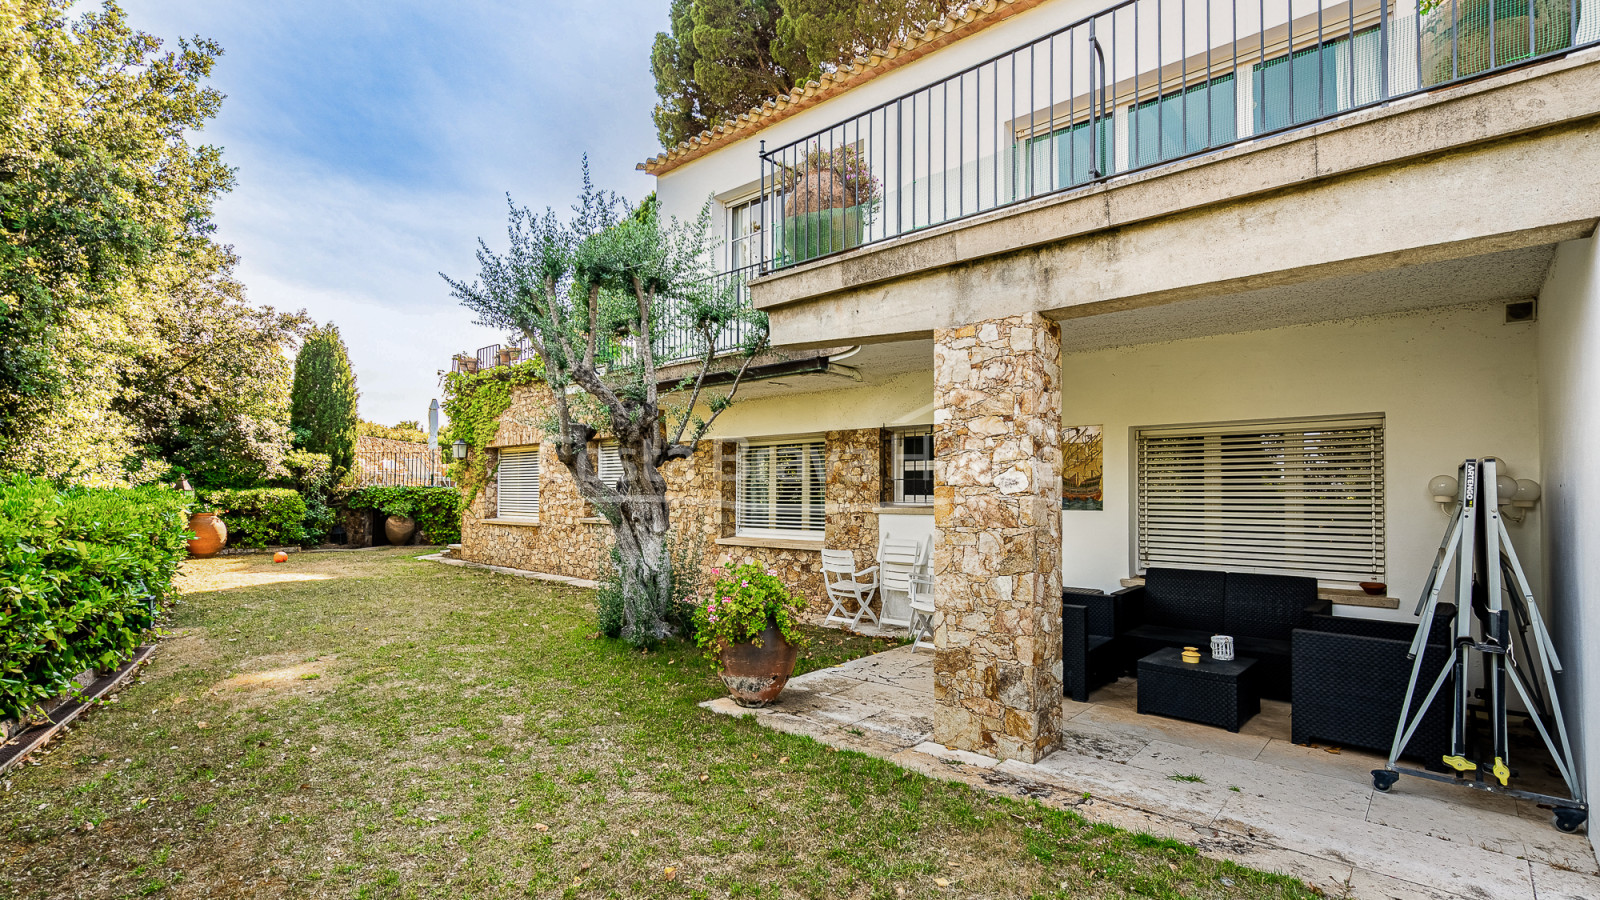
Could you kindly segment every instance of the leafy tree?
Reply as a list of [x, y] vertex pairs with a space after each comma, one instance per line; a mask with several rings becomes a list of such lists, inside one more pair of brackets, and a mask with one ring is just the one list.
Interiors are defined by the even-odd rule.
[[392, 427], [361, 419], [357, 426], [359, 435], [424, 444], [428, 442], [428, 433], [423, 429], [418, 421], [412, 420], [401, 421]]
[[0, 8], [0, 191], [0, 467], [32, 467], [56, 473], [72, 467], [102, 467], [126, 449], [127, 424], [102, 414], [116, 388], [114, 361], [132, 335], [130, 321], [173, 260], [208, 244], [213, 200], [233, 184], [233, 172], [222, 163], [219, 149], [190, 139], [218, 111], [223, 95], [204, 83], [222, 49], [198, 37], [163, 53], [159, 39], [132, 29], [112, 2], [69, 23], [70, 0], [10, 0]]
[[[537, 353], [552, 397], [553, 421], [548, 422], [558, 459], [572, 475], [580, 492], [613, 525], [622, 595], [622, 635], [632, 643], [648, 643], [672, 633], [671, 614], [674, 586], [669, 537], [670, 517], [662, 465], [691, 456], [717, 416], [728, 407], [753, 358], [767, 345], [765, 316], [743, 305], [732, 286], [717, 286], [708, 267], [709, 204], [693, 224], [660, 223], [654, 203], [633, 210], [613, 194], [594, 189], [585, 160], [582, 189], [571, 220], [561, 221], [552, 209], [539, 215], [510, 203], [507, 252], [501, 255], [480, 241], [478, 279], [470, 283], [446, 278], [456, 299], [477, 314], [479, 324], [521, 332]], [[690, 372], [677, 381], [663, 383], [656, 356], [655, 336], [675, 329], [692, 335]], [[588, 445], [601, 432], [617, 440], [622, 475], [614, 484], [601, 481]], [[750, 336], [735, 354], [718, 357], [715, 338], [736, 322], [748, 322]], [[732, 373], [726, 389], [707, 390], [707, 377], [716, 371]]]
[[311, 330], [295, 361], [291, 400], [290, 425], [300, 449], [329, 455], [335, 480], [340, 480], [353, 469], [358, 428], [357, 404], [359, 395], [346, 350], [337, 328], [331, 323]]
[[286, 313], [247, 304], [242, 285], [230, 275], [236, 259], [226, 248], [213, 248], [194, 256], [150, 311], [149, 337], [122, 372], [123, 389], [111, 407], [133, 425], [133, 437], [146, 454], [183, 470], [197, 488], [248, 488], [284, 474], [283, 460], [291, 445], [288, 421], [291, 369], [288, 354], [312, 324], [304, 312]]
[[669, 32], [657, 33], [650, 61], [660, 101], [652, 113], [662, 145], [669, 148], [722, 120], [745, 111], [845, 61], [887, 44], [950, 11], [967, 5], [968, 0], [885, 0], [672, 0]]
[[936, 0], [896, 0], [882, 3], [857, 0], [778, 0], [783, 13], [777, 25], [773, 56], [788, 71], [795, 72], [798, 81], [810, 79], [845, 62], [906, 36], [965, 4]]

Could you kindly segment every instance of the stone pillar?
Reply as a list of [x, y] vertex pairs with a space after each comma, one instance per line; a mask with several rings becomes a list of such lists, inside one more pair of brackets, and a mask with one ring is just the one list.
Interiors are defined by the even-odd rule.
[[935, 603], [936, 680], [935, 740], [949, 747], [1033, 763], [1053, 750], [1059, 741], [1062, 701], [1060, 531], [1060, 341], [1058, 325], [1034, 313], [935, 331]]
[[881, 437], [878, 429], [830, 431], [826, 433], [827, 460], [825, 508], [826, 512], [825, 533], [828, 548], [849, 549], [855, 553], [857, 565], [863, 568], [874, 564], [879, 538], [878, 516], [874, 511], [882, 497]]

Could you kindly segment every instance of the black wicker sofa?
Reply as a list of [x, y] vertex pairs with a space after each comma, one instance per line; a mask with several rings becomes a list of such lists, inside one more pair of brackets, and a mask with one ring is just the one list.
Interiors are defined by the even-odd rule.
[[[1406, 657], [1417, 628], [1414, 622], [1396, 622], [1317, 614], [1307, 628], [1295, 629], [1292, 638], [1292, 741], [1299, 744], [1317, 742], [1387, 753], [1392, 743], [1413, 662]], [[1402, 754], [1417, 757], [1436, 769], [1449, 749], [1451, 678], [1439, 694]], [[1412, 708], [1416, 710], [1450, 655], [1453, 605], [1441, 604], [1423, 654], [1423, 678]]]
[[1264, 574], [1152, 568], [1146, 572], [1144, 585], [1117, 592], [1119, 627], [1116, 635], [1123, 673], [1135, 674], [1139, 659], [1164, 647], [1196, 646], [1206, 651], [1214, 634], [1233, 636], [1236, 655], [1257, 659], [1252, 675], [1263, 698], [1290, 700], [1291, 640], [1294, 629], [1311, 624], [1313, 615], [1331, 613], [1331, 604], [1317, 597], [1317, 583], [1314, 578]]

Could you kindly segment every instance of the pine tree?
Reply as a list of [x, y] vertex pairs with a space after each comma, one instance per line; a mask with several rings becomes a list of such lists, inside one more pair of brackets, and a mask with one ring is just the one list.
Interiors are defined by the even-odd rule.
[[359, 393], [346, 349], [336, 327], [330, 323], [324, 327], [312, 329], [296, 359], [291, 399], [290, 425], [299, 448], [310, 452], [327, 454], [330, 458], [335, 479], [341, 480], [353, 469], [359, 420], [357, 410]]

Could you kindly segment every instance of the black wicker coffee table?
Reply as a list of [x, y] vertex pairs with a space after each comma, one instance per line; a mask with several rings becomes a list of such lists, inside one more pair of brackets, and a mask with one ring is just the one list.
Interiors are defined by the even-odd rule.
[[1203, 650], [1200, 663], [1183, 663], [1180, 648], [1168, 647], [1139, 659], [1137, 688], [1138, 712], [1182, 719], [1225, 728], [1234, 732], [1260, 710], [1259, 692], [1250, 674], [1256, 659], [1239, 656], [1230, 661], [1217, 661]]

